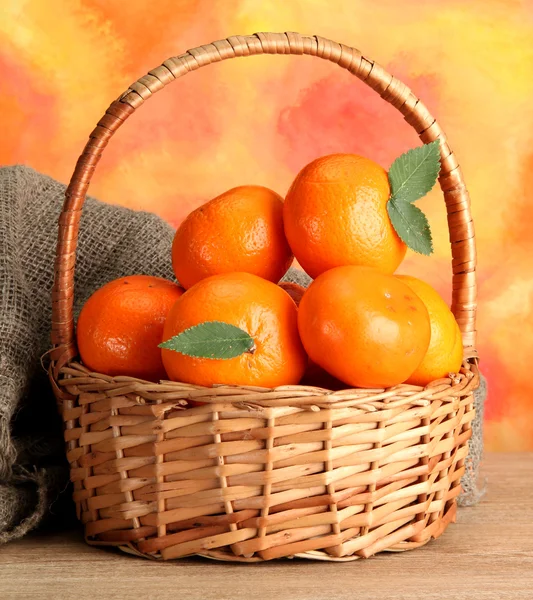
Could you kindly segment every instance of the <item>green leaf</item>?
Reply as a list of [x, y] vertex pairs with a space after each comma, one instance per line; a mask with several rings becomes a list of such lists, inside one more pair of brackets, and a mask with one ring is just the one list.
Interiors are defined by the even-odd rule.
[[391, 199], [400, 200], [407, 202], [413, 202], [427, 194], [433, 187], [437, 179], [440, 169], [440, 143], [438, 139], [433, 142], [410, 150], [396, 159], [391, 166], [388, 173], [391, 190]]
[[413, 250], [419, 253], [427, 255], [431, 254], [433, 250], [431, 233], [427, 219], [421, 210], [416, 207], [412, 203], [427, 194], [433, 187], [437, 179], [440, 169], [440, 143], [438, 139], [433, 142], [413, 149], [397, 158], [391, 166], [388, 174], [391, 190], [391, 197], [387, 204], [388, 213], [394, 228], [401, 239]]
[[410, 202], [391, 198], [387, 204], [388, 213], [395, 230], [408, 247], [417, 252], [426, 255], [430, 255], [433, 251], [431, 231], [426, 217], [422, 211], [416, 206]]
[[192, 357], [214, 359], [230, 359], [247, 352], [254, 353], [254, 339], [245, 331], [233, 325], [218, 321], [209, 321], [189, 328], [159, 345], [160, 348], [168, 349]]

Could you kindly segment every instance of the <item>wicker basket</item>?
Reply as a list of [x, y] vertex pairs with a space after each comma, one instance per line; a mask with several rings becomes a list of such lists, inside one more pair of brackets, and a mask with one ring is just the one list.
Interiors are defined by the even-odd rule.
[[[171, 559], [195, 554], [218, 559], [250, 562], [293, 556], [326, 560], [351, 560], [381, 552], [413, 549], [439, 536], [454, 519], [474, 413], [473, 392], [479, 381], [475, 343], [476, 253], [469, 199], [458, 164], [436, 120], [406, 86], [354, 49], [316, 36], [262, 33], [249, 36], [237, 36], [202, 46], [170, 59], [133, 84], [107, 111], [99, 122], [76, 165], [60, 219], [53, 304], [53, 348], [50, 375], [63, 416], [75, 503], [89, 544], [118, 546], [126, 551], [151, 558]], [[225, 386], [209, 388], [174, 382], [151, 383], [128, 377], [110, 377], [89, 371], [77, 361], [73, 308], [74, 273], [78, 227], [85, 196], [96, 165], [111, 136], [150, 96], [187, 72], [226, 58], [262, 54], [309, 54], [334, 62], [358, 77], [399, 110], [426, 143], [440, 138], [442, 171], [439, 179], [446, 203], [453, 259], [453, 310], [463, 334], [466, 358], [460, 373], [426, 386], [399, 385], [391, 389], [350, 389], [334, 392], [314, 387], [288, 386], [272, 389]], [[200, 400], [206, 404], [184, 410], [188, 399]]]

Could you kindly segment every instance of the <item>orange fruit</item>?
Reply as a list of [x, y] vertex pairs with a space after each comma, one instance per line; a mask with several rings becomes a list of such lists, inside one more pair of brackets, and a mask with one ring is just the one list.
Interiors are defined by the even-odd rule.
[[429, 347], [422, 361], [411, 376], [407, 379], [407, 383], [424, 386], [437, 379], [446, 377], [451, 373], [457, 373], [461, 366], [463, 358], [463, 348], [461, 332], [453, 314], [437, 291], [428, 284], [414, 277], [405, 275], [398, 275], [397, 278], [407, 284], [425, 304], [429, 314], [431, 329], [431, 337]]
[[390, 274], [394, 272], [405, 256], [406, 247], [395, 231], [388, 215], [386, 206], [390, 195], [390, 188], [387, 173], [383, 168], [371, 160], [353, 154], [334, 154], [314, 160], [300, 171], [288, 192], [284, 205], [284, 223], [286, 236], [296, 258], [307, 273], [314, 278], [332, 268], [345, 265], [369, 266]]
[[187, 289], [199, 281], [211, 275], [233, 272], [248, 272], [277, 283], [289, 268], [294, 257], [285, 237], [283, 225], [283, 200], [278, 194], [264, 187], [248, 185], [234, 188], [201, 206], [190, 214], [177, 230], [172, 247], [172, 259], [174, 271], [180, 284]]
[[296, 283], [283, 281], [278, 284], [284, 291], [288, 293], [295, 303], [297, 307], [298, 306], [306, 290], [306, 288]]
[[314, 281], [303, 296], [298, 312], [299, 331], [304, 346], [310, 358], [330, 374], [351, 386], [370, 388], [381, 388], [393, 386], [403, 382], [413, 373], [422, 360], [429, 346], [431, 329], [428, 312], [424, 304], [407, 284], [396, 278], [367, 267], [345, 266], [326, 271]]
[[158, 346], [162, 340], [164, 322], [169, 311], [184, 290], [174, 283], [162, 278], [143, 275], [132, 275], [109, 282], [91, 295], [84, 305], [80, 313], [77, 325], [77, 344], [83, 364], [90, 370], [112, 376], [127, 375], [151, 381], [157, 381], [166, 377]]
[[207, 321], [220, 321], [234, 325], [244, 330], [255, 340], [254, 352], [246, 352], [236, 357], [224, 360], [192, 357], [167, 349], [162, 349], [162, 359], [169, 377], [173, 380], [208, 386], [219, 384], [253, 385], [267, 387], [299, 383], [305, 369], [307, 358], [298, 335], [296, 303], [278, 285], [247, 273], [218, 274], [204, 279], [188, 290], [172, 307], [165, 323], [163, 338], [167, 340], [191, 327]]

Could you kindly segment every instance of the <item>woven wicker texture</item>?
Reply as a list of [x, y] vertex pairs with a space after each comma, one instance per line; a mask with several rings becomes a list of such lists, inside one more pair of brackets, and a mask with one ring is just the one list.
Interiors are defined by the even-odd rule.
[[[476, 284], [475, 273], [476, 252], [469, 197], [457, 161], [435, 119], [407, 87], [353, 49], [316, 36], [261, 33], [245, 37], [237, 36], [203, 46], [166, 61], [131, 86], [109, 109], [93, 131], [71, 179], [61, 217], [53, 298], [53, 348], [50, 374], [62, 409], [75, 500], [89, 543], [116, 545], [134, 553], [166, 559], [195, 554], [226, 560], [254, 561], [293, 556], [332, 560], [351, 560], [385, 550], [412, 549], [441, 534], [454, 517], [474, 414], [473, 393], [479, 382], [475, 345]], [[98, 160], [114, 132], [151, 95], [187, 72], [223, 59], [264, 53], [307, 54], [335, 62], [365, 82], [402, 113], [424, 142], [440, 139], [441, 157], [440, 185], [446, 201], [453, 261], [453, 310], [462, 331], [466, 358], [459, 375], [436, 381], [424, 389], [404, 384], [388, 390], [351, 389], [337, 392], [300, 386], [265, 389], [225, 386], [206, 388], [173, 382], [154, 384], [125, 377], [112, 378], [90, 372], [77, 362], [73, 315], [73, 285], [78, 227], [84, 199]], [[188, 399], [202, 400], [204, 406], [183, 410]]]

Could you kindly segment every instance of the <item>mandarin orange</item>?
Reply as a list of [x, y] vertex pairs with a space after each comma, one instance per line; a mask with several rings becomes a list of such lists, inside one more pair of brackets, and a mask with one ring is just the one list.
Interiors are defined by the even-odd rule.
[[180, 284], [187, 289], [205, 277], [230, 272], [247, 272], [277, 283], [289, 268], [294, 257], [285, 237], [283, 225], [283, 200], [278, 194], [264, 187], [248, 185], [231, 189], [196, 209], [185, 220], [176, 232], [172, 248], [172, 259], [174, 271]]
[[345, 266], [326, 271], [314, 281], [303, 296], [298, 311], [299, 332], [305, 349], [311, 359], [333, 376], [351, 386], [370, 388], [381, 388], [393, 386], [403, 382], [415, 371], [428, 349], [431, 331], [428, 311], [423, 303], [408, 285], [391, 275], [387, 275], [368, 267]]
[[127, 375], [151, 381], [157, 381], [166, 377], [158, 346], [162, 340], [164, 322], [172, 306], [182, 294], [184, 290], [175, 284], [162, 278], [143, 275], [132, 275], [109, 282], [94, 293], [84, 305], [80, 313], [77, 325], [77, 344], [83, 364], [93, 371], [113, 376], [120, 375]]
[[314, 160], [300, 171], [286, 196], [283, 213], [286, 237], [296, 258], [307, 273], [314, 278], [324, 272], [337, 266], [352, 265], [369, 266], [390, 274], [394, 272], [405, 256], [406, 246], [399, 237], [393, 227], [387, 212], [390, 189], [387, 172], [374, 161], [352, 154], [334, 154]]
[[230, 273], [212, 276], [202, 280], [187, 291], [173, 306], [166, 320], [163, 337], [165, 341], [198, 324], [211, 321], [220, 321], [237, 326], [249, 334], [254, 340], [254, 349], [230, 359], [197, 358], [167, 349], [162, 349], [162, 359], [169, 377], [173, 380], [208, 386], [215, 384], [250, 385], [268, 387], [298, 383], [303, 375], [307, 359], [298, 334], [296, 305], [289, 295], [277, 285], [249, 273]]

